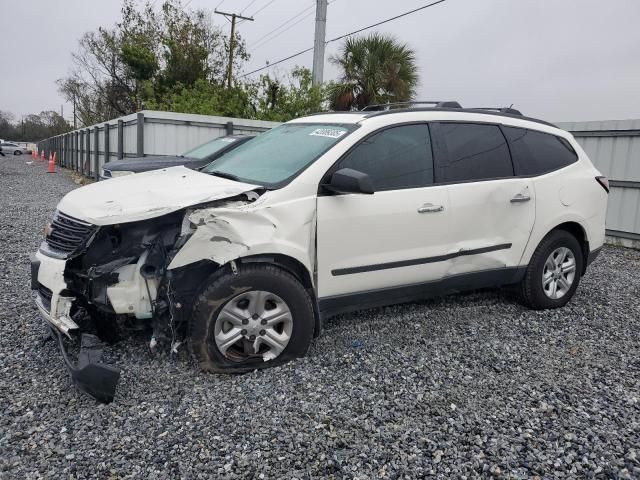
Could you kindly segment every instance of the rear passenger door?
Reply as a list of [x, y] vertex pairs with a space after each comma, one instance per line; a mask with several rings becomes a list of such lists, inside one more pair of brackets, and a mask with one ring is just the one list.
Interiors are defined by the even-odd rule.
[[446, 276], [518, 266], [532, 230], [535, 218], [535, 196], [534, 185], [530, 178], [515, 178], [509, 147], [500, 127], [494, 124], [451, 122], [440, 122], [432, 126], [435, 158], [435, 183], [449, 185], [450, 209], [450, 226], [449, 235], [452, 258]]

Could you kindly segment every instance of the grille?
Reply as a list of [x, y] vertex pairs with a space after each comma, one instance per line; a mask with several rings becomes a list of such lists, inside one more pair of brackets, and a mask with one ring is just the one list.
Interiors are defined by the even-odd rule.
[[42, 303], [49, 312], [51, 308], [52, 291], [43, 285], [42, 284], [38, 284], [38, 293], [42, 302]]
[[59, 211], [56, 211], [49, 229], [49, 233], [46, 238], [46, 242], [51, 249], [66, 253], [71, 253], [83, 246], [84, 246], [93, 232], [95, 227], [89, 223], [84, 222], [64, 214]]

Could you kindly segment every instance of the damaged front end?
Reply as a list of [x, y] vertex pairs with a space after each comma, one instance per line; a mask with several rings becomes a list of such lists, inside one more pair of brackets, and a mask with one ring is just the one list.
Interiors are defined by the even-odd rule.
[[[203, 280], [219, 266], [214, 261], [205, 260], [194, 262], [186, 268], [168, 269], [169, 264], [197, 229], [189, 219], [194, 209], [251, 203], [259, 196], [254, 192], [238, 196], [179, 210], [157, 217], [139, 221], [97, 226], [57, 211], [52, 222], [46, 229], [46, 237], [39, 250], [32, 258], [32, 288], [38, 292], [36, 304], [59, 346], [72, 379], [79, 389], [102, 402], [110, 402], [113, 398], [120, 373], [118, 369], [101, 362], [101, 341], [114, 342], [126, 331], [143, 330], [150, 332], [150, 348], [165, 344], [174, 352], [184, 339], [191, 306]], [[70, 359], [68, 344], [81, 342], [77, 365]]]

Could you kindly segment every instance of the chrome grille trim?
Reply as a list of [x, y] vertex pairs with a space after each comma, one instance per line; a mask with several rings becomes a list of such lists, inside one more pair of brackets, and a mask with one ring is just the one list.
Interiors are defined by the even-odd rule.
[[94, 225], [67, 215], [57, 210], [50, 225], [50, 231], [46, 238], [46, 243], [51, 250], [69, 255], [86, 244], [96, 229]]

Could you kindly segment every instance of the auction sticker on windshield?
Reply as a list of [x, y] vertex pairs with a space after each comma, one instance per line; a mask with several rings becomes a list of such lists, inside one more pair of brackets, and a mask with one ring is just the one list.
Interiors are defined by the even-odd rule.
[[338, 138], [345, 134], [347, 130], [335, 128], [319, 128], [308, 134], [312, 136], [317, 136], [333, 138]]

